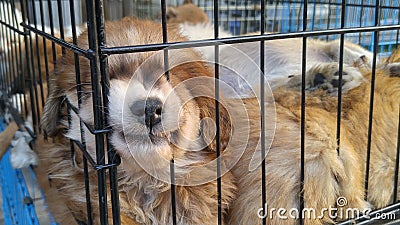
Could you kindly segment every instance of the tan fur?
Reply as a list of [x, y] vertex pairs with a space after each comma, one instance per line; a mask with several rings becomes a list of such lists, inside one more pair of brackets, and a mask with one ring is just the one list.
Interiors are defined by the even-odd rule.
[[207, 23], [209, 22], [209, 18], [205, 12], [190, 1], [187, 1], [182, 5], [175, 7], [167, 7], [166, 15], [167, 17], [167, 22], [172, 24], [173, 23], [183, 23], [185, 22], [190, 24]]
[[[387, 75], [390, 71], [385, 67], [377, 72], [371, 157], [370, 184], [368, 201], [364, 201], [363, 181], [364, 177], [366, 140], [368, 127], [369, 93], [369, 84], [365, 82], [343, 95], [342, 123], [340, 155], [336, 152], [336, 115], [337, 99], [320, 90], [307, 95], [306, 120], [306, 158], [304, 192], [305, 207], [313, 207], [317, 211], [329, 206], [335, 207], [337, 198], [342, 195], [348, 199], [348, 207], [362, 209], [370, 207], [380, 207], [390, 203], [392, 196], [394, 159], [396, 147], [396, 136], [400, 94], [399, 78]], [[281, 88], [274, 91], [277, 121], [274, 141], [266, 159], [267, 200], [269, 207], [286, 208], [298, 207], [300, 187], [299, 181], [300, 165], [300, 92]], [[223, 220], [228, 224], [258, 224], [262, 222], [257, 216], [257, 212], [261, 205], [261, 168], [249, 173], [249, 163], [257, 146], [260, 132], [260, 121], [259, 104], [256, 98], [243, 99], [250, 119], [251, 133], [247, 149], [241, 160], [233, 169], [233, 174], [227, 173], [222, 178], [222, 203], [224, 211], [229, 209], [228, 218]], [[155, 221], [161, 224], [169, 224], [171, 214], [169, 185], [150, 176], [142, 170], [138, 170], [133, 160], [122, 156], [122, 164], [118, 169], [122, 224], [150, 224]], [[79, 150], [75, 152], [72, 160], [68, 141], [62, 142], [45, 147], [40, 146], [40, 155], [45, 172], [51, 177], [51, 183], [77, 219], [85, 221], [87, 216], [83, 180], [83, 158]], [[197, 186], [177, 186], [177, 205], [179, 222], [183, 224], [215, 224], [217, 216], [216, 181]], [[43, 126], [53, 135], [60, 137], [64, 133], [63, 118], [66, 114], [61, 107], [62, 95], [66, 95], [72, 100], [76, 90], [72, 54], [67, 54], [62, 60], [49, 100], [46, 105]], [[106, 24], [108, 46], [147, 44], [161, 42], [160, 26], [150, 22], [144, 22], [133, 19], [125, 19], [121, 21]], [[109, 57], [109, 68], [111, 79], [126, 80], [142, 61], [150, 57], [153, 52]], [[176, 85], [193, 77], [213, 75], [202, 63], [191, 63], [171, 69], [171, 84]], [[185, 109], [202, 118], [215, 118], [214, 99], [199, 98], [187, 104]], [[240, 132], [241, 127], [233, 127], [226, 111], [221, 107], [221, 141], [223, 149], [229, 141], [231, 128], [235, 132]], [[195, 158], [201, 155], [208, 161], [215, 158], [215, 139], [203, 152], [190, 155]], [[87, 61], [81, 60], [82, 81], [87, 83], [90, 79], [89, 66]], [[89, 168], [91, 193], [96, 193], [97, 177], [95, 171]], [[93, 217], [98, 224], [98, 200], [95, 194], [91, 198]], [[184, 41], [185, 39], [176, 34], [175, 28], [169, 27], [170, 41]], [[306, 220], [306, 224], [320, 224], [333, 222], [326, 216], [320, 220]], [[276, 219], [268, 220], [268, 224], [296, 224], [294, 220], [280, 220]], [[180, 148], [173, 148], [172, 153], [179, 159], [187, 155]], [[238, 196], [231, 207], [231, 202], [235, 197], [235, 179], [238, 180]], [[149, 207], [144, 204], [149, 196], [155, 199]], [[366, 80], [370, 80], [369, 71], [361, 69]], [[81, 38], [79, 45], [87, 48], [87, 41]], [[266, 130], [266, 138], [272, 138], [273, 130]], [[195, 53], [188, 51], [185, 56], [198, 57]], [[144, 192], [157, 189], [156, 193], [144, 195]], [[229, 105], [235, 105], [237, 100], [228, 100]], [[88, 145], [88, 151], [93, 155], [93, 146]], [[117, 145], [117, 151], [121, 156], [124, 152]], [[83, 103], [90, 107], [91, 98]], [[90, 86], [84, 86], [83, 91], [90, 91]], [[184, 127], [185, 132], [189, 132], [193, 127]], [[113, 126], [114, 134], [120, 128]], [[395, 54], [389, 61], [399, 56]], [[168, 152], [167, 158], [173, 156]], [[268, 119], [271, 114], [266, 114]], [[340, 220], [346, 218], [334, 218]]]
[[[38, 35], [37, 40], [35, 35], [32, 35], [32, 45], [24, 43], [24, 39], [21, 37], [21, 47], [22, 53], [21, 64], [18, 60], [15, 64], [17, 71], [21, 71], [23, 79], [25, 80], [25, 91], [20, 84], [16, 84], [15, 91], [22, 92], [27, 91], [34, 81], [36, 82], [33, 86], [40, 82], [43, 83], [47, 83], [47, 76], [51, 76], [54, 72], [54, 65], [55, 61], [53, 60], [52, 41], [43, 38]], [[55, 59], [57, 60], [61, 58], [62, 54], [62, 50], [61, 45], [55, 44]], [[30, 71], [27, 70], [27, 66], [28, 60], [29, 62], [29, 67]], [[55, 33], [55, 37], [59, 38], [59, 34]], [[66, 37], [66, 41], [70, 41], [70, 39]], [[28, 55], [29, 59], [26, 58], [26, 54]], [[47, 57], [47, 63], [45, 62]]]
[[[303, 190], [305, 207], [314, 208], [318, 213], [325, 207], [336, 207], [337, 197], [346, 197], [348, 202], [345, 208], [356, 208], [361, 210], [368, 207], [377, 208], [385, 206], [393, 201], [393, 187], [396, 150], [400, 92], [400, 78], [390, 77], [388, 69], [377, 70], [376, 78], [370, 172], [369, 181], [368, 201], [364, 201], [364, 185], [368, 124], [370, 83], [365, 83], [343, 95], [341, 128], [340, 155], [336, 150], [336, 126], [337, 98], [331, 97], [320, 91], [312, 94], [307, 94], [305, 122], [306, 129], [305, 144], [305, 181]], [[282, 89], [278, 89], [274, 93], [277, 109], [277, 121], [274, 141], [266, 159], [266, 192], [268, 207], [291, 209], [299, 207], [300, 177], [300, 130], [301, 107], [300, 100], [301, 93]], [[261, 166], [251, 173], [247, 170], [252, 153], [247, 152], [233, 170], [233, 174], [238, 180], [239, 195], [230, 211], [229, 217], [229, 224], [261, 224], [262, 220], [258, 218], [257, 211], [261, 206]], [[305, 224], [323, 224], [333, 222], [326, 213], [322, 219], [310, 220], [305, 220]], [[295, 224], [299, 223], [292, 220], [279, 220], [276, 215], [273, 219], [267, 219], [267, 224]], [[370, 71], [366, 70], [362, 72], [367, 80], [371, 79]], [[397, 52], [389, 60], [400, 57]], [[339, 220], [348, 218], [335, 218]]]
[[[266, 81], [272, 89], [284, 86], [292, 88], [297, 88], [301, 86], [302, 57], [302, 50], [303, 42], [302, 38], [290, 38], [265, 41], [265, 73]], [[260, 47], [258, 42], [243, 43], [228, 45], [221, 45], [219, 49], [219, 62], [221, 66], [220, 78], [227, 83], [233, 83], [236, 87], [241, 86], [244, 81], [236, 81], [239, 74], [253, 88], [258, 86], [260, 70], [256, 67], [260, 65]], [[329, 70], [331, 72], [323, 84], [319, 88], [323, 88], [327, 90], [331, 93], [336, 93], [338, 88], [334, 85], [338, 78], [332, 76], [338, 71], [340, 40], [328, 41], [308, 38], [307, 44], [306, 68], [307, 72], [306, 87], [313, 91], [314, 86], [313, 83], [314, 76], [317, 72]], [[359, 85], [363, 79], [358, 68], [372, 68], [372, 53], [358, 45], [345, 40], [343, 51], [343, 56], [344, 70], [347, 74], [344, 78], [342, 83], [344, 92]], [[194, 5], [190, 5], [196, 13], [191, 13], [187, 15], [180, 15], [175, 12], [175, 8], [171, 8], [168, 15], [173, 18], [169, 22], [178, 23], [182, 34], [192, 41], [199, 40], [210, 39], [214, 38], [214, 26], [207, 21], [192, 22], [199, 19], [198, 14], [205, 13], [202, 9]], [[201, 53], [204, 59], [210, 62], [215, 62], [215, 50], [213, 46], [206, 47], [193, 48]], [[220, 28], [219, 37], [224, 38], [234, 36]], [[259, 32], [244, 34], [244, 36], [260, 35]], [[245, 88], [243, 95], [247, 97], [247, 89]], [[228, 67], [227, 71], [224, 67]]]
[[[47, 143], [47, 147], [38, 147], [40, 159], [44, 174], [48, 174], [51, 184], [77, 219], [83, 221], [87, 220], [85, 192], [83, 174], [83, 157], [77, 146], [72, 160], [69, 141], [62, 140], [64, 135], [79, 135], [80, 133], [72, 128], [65, 134], [65, 110], [62, 106], [63, 96], [67, 96], [72, 104], [76, 104], [76, 84], [74, 70], [73, 54], [67, 53], [57, 65], [56, 74], [49, 98], [45, 107], [42, 126], [50, 135], [57, 138], [59, 143]], [[170, 184], [164, 182], [153, 177], [140, 168], [133, 158], [124, 149], [124, 145], [119, 145], [114, 141], [114, 147], [123, 160], [118, 169], [118, 178], [120, 207], [122, 224], [171, 224], [171, 201]], [[176, 186], [177, 219], [179, 224], [217, 224], [217, 191], [216, 180], [206, 183], [194, 186]], [[131, 18], [125, 18], [120, 21], [106, 23], [107, 43], [110, 46], [137, 45], [162, 42], [161, 26], [149, 21], [141, 21]], [[156, 53], [153, 52], [118, 55], [109, 58], [109, 69], [112, 85], [118, 81], [123, 83], [128, 81], [140, 64]], [[190, 78], [198, 76], [213, 76], [202, 62], [193, 62], [184, 64], [171, 68], [171, 80], [167, 82], [162, 78], [159, 84], [160, 89], [166, 87], [168, 82], [174, 86]], [[164, 154], [167, 159], [174, 157], [176, 162], [190, 160], [200, 165], [215, 159], [215, 141], [201, 151], [189, 152], [170, 144], [171, 151]], [[214, 100], [201, 97], [188, 101], [182, 108], [189, 115], [198, 119], [207, 117], [215, 118]], [[80, 64], [82, 87], [84, 94], [83, 102], [80, 114], [83, 120], [92, 125], [93, 114], [89, 111], [88, 115], [84, 114], [91, 108], [91, 97], [84, 93], [91, 91], [90, 82], [90, 71], [88, 61], [81, 59]], [[222, 182], [224, 190], [222, 197], [222, 206], [224, 215], [235, 195], [236, 189], [233, 176], [229, 172], [222, 176]], [[97, 193], [97, 174], [89, 164], [89, 169], [91, 201], [94, 223], [98, 224], [99, 213]], [[189, 49], [171, 53], [172, 60], [187, 57], [195, 59], [200, 59], [198, 55]], [[95, 159], [95, 150], [92, 136], [86, 131], [87, 150]], [[230, 123], [223, 107], [221, 107], [221, 127], [225, 130], [230, 130]], [[186, 40], [177, 34], [175, 27], [169, 27], [169, 40], [174, 42]], [[120, 129], [119, 124], [113, 123], [112, 141], [118, 139], [120, 134], [129, 135]], [[187, 126], [185, 122], [181, 127], [182, 132], [194, 135], [199, 135], [199, 130], [194, 130], [192, 126]], [[80, 47], [88, 48], [87, 38], [81, 38], [78, 43]], [[209, 174], [202, 174], [194, 171], [187, 176], [196, 176], [200, 179]], [[221, 142], [229, 142], [229, 132], [221, 135]], [[110, 104], [120, 99], [110, 99]], [[159, 66], [155, 60], [154, 67]], [[152, 74], [144, 73], [147, 77]], [[111, 212], [108, 217], [111, 221]], [[209, 91], [214, 93], [212, 87]]]

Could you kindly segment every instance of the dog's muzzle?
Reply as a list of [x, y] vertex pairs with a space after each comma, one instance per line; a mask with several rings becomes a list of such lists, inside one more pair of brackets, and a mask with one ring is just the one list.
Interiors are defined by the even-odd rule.
[[152, 129], [161, 122], [162, 103], [160, 99], [154, 98], [150, 98], [143, 100], [139, 100], [133, 103], [131, 107], [130, 108], [132, 113], [135, 115], [140, 117], [144, 115], [145, 121], [144, 121], [146, 125], [150, 132], [152, 132]]

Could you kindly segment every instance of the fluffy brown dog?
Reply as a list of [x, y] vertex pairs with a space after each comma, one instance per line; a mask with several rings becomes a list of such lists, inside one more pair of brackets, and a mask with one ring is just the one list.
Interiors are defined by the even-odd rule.
[[[121, 204], [121, 218], [123, 224], [170, 224], [172, 219], [169, 177], [169, 160], [174, 158], [176, 163], [176, 183], [177, 219], [180, 224], [217, 224], [217, 187], [215, 179], [215, 166], [205, 166], [215, 159], [216, 141], [208, 119], [216, 117], [213, 96], [215, 90], [209, 80], [213, 75], [200, 60], [200, 56], [191, 50], [172, 50], [169, 59], [170, 66], [169, 77], [163, 71], [163, 55], [153, 52], [109, 56], [110, 91], [109, 100], [109, 119], [113, 132], [110, 136], [112, 144], [123, 160], [119, 169], [119, 196]], [[395, 77], [396, 65], [391, 64], [378, 71], [375, 93], [374, 130], [372, 139], [370, 181], [368, 201], [364, 200], [363, 182], [365, 167], [365, 153], [368, 124], [369, 94], [369, 84], [364, 83], [346, 93], [343, 98], [343, 109], [340, 154], [336, 152], [336, 98], [317, 91], [307, 97], [306, 118], [306, 158], [304, 192], [305, 206], [320, 212], [325, 207], [335, 207], [338, 197], [346, 197], [346, 208], [362, 209], [386, 205], [392, 199], [398, 109], [400, 94], [399, 78]], [[256, 224], [262, 222], [257, 215], [261, 206], [261, 172], [259, 168], [249, 173], [250, 160], [259, 153], [260, 122], [259, 103], [256, 98], [226, 100], [222, 97], [220, 118], [221, 124], [221, 147], [225, 155], [222, 159], [222, 206], [225, 213], [229, 207], [228, 224]], [[299, 181], [300, 163], [300, 92], [278, 88], [274, 93], [276, 102], [276, 131], [267, 125], [266, 140], [271, 140], [275, 131], [275, 140], [266, 159], [267, 201], [269, 207], [290, 209], [298, 207], [300, 187]], [[40, 155], [44, 173], [49, 174], [52, 185], [78, 220], [87, 221], [83, 173], [83, 156], [76, 150], [71, 160], [70, 143], [64, 140], [55, 146], [45, 148], [41, 147]], [[49, 135], [81, 141], [79, 117], [72, 115], [72, 125], [65, 130], [65, 111], [61, 103], [66, 99], [78, 108], [73, 56], [69, 52], [60, 63], [60, 68], [56, 70], [56, 79], [45, 107], [43, 125]], [[162, 42], [161, 27], [155, 23], [126, 18], [120, 21], [106, 24], [108, 46], [138, 45]], [[90, 82], [89, 61], [80, 60], [83, 95], [79, 116], [82, 120], [93, 125], [92, 100]], [[236, 188], [232, 174], [228, 171], [241, 152], [236, 150], [244, 146], [247, 150], [232, 172], [238, 181], [239, 196], [231, 207]], [[305, 221], [309, 224], [320, 224], [347, 217], [342, 215], [331, 218], [323, 211], [324, 217]], [[87, 151], [95, 157], [95, 140], [86, 129]], [[185, 41], [174, 27], [169, 27], [169, 38], [171, 42]], [[97, 177], [95, 171], [89, 170], [91, 193], [96, 193]], [[93, 217], [98, 222], [98, 198], [91, 194]], [[295, 224], [295, 219], [280, 220], [274, 217], [268, 220], [270, 224]], [[84, 48], [88, 47], [87, 38], [80, 38], [79, 45]], [[267, 113], [267, 121], [274, 121], [271, 113]], [[365, 79], [370, 80], [369, 72], [365, 71]], [[328, 80], [331, 73], [323, 74]], [[245, 113], [239, 112], [242, 104]], [[238, 139], [245, 136], [245, 143]], [[196, 78], [207, 78], [205, 82]]]
[[[305, 207], [314, 209], [316, 214], [306, 212], [305, 224], [325, 224], [355, 216], [347, 211], [354, 209], [364, 213], [371, 209], [385, 206], [393, 201], [394, 184], [397, 137], [400, 94], [399, 63], [400, 50], [398, 50], [376, 71], [375, 96], [374, 105], [368, 197], [365, 201], [364, 181], [366, 168], [368, 123], [370, 97], [370, 83], [366, 82], [344, 94], [342, 104], [340, 153], [337, 152], [336, 129], [337, 98], [329, 97], [323, 92], [308, 94], [306, 99], [305, 132], [305, 178], [303, 191]], [[300, 149], [301, 93], [282, 89], [277, 89], [274, 93], [276, 104], [277, 120], [274, 140], [266, 158], [266, 180], [267, 224], [298, 224], [298, 220], [290, 217], [301, 215], [290, 209], [299, 208], [300, 180]], [[261, 198], [261, 167], [249, 173], [249, 166], [252, 154], [247, 151], [232, 172], [238, 180], [238, 186], [239, 194], [231, 209], [229, 224], [261, 224], [262, 220], [258, 215], [263, 216]], [[322, 209], [339, 208], [337, 215], [329, 216], [329, 211]], [[371, 71], [366, 69], [363, 73], [366, 80], [371, 81]], [[254, 132], [258, 133], [258, 127], [254, 127]], [[329, 73], [323, 76], [330, 77]], [[284, 209], [278, 212], [279, 207]]]
[[[175, 169], [177, 218], [178, 224], [216, 224], [218, 211], [216, 173], [213, 166], [207, 169], [197, 168], [213, 162], [216, 157], [216, 141], [208, 138], [207, 118], [215, 118], [215, 110], [214, 99], [205, 97], [214, 95], [213, 82], [203, 86], [196, 82], [190, 82], [190, 78], [201, 77], [211, 78], [212, 74], [199, 59], [198, 55], [192, 50], [170, 51], [170, 63], [169, 80], [163, 70], [163, 55], [155, 52], [149, 52], [109, 56], [108, 65], [110, 77], [109, 118], [113, 132], [110, 136], [112, 144], [123, 160], [118, 168], [119, 194], [122, 224], [172, 224], [171, 199], [171, 187], [169, 183], [169, 160], [175, 158]], [[44, 148], [40, 146], [39, 153], [42, 164], [42, 176], [49, 176], [52, 188], [58, 191], [58, 199], [63, 200], [78, 220], [87, 221], [86, 204], [83, 174], [83, 158], [80, 151], [75, 151], [72, 160], [68, 141], [60, 141], [60, 143]], [[57, 65], [54, 83], [44, 109], [43, 126], [49, 135], [60, 139], [67, 137], [74, 140], [81, 141], [79, 118], [73, 114], [71, 126], [65, 131], [65, 109], [61, 103], [66, 99], [78, 108], [73, 53], [67, 53]], [[120, 21], [106, 23], [107, 41], [108, 46], [138, 45], [162, 42], [161, 25], [148, 21], [141, 21], [131, 18], [126, 18]], [[92, 98], [91, 93], [89, 61], [81, 59], [80, 64], [82, 84], [82, 103], [79, 114], [83, 121], [93, 125]], [[234, 179], [228, 171], [222, 177], [223, 190], [222, 197], [222, 208], [225, 213], [235, 195]], [[98, 223], [99, 209], [97, 195], [97, 172], [89, 170], [93, 218]], [[95, 138], [85, 129], [87, 150], [95, 159]], [[221, 106], [221, 129], [228, 132], [231, 128], [226, 110]], [[169, 40], [173, 42], [186, 41], [170, 26], [169, 31]], [[89, 48], [85, 32], [78, 43], [81, 48]], [[221, 135], [222, 148], [229, 140], [229, 132]]]

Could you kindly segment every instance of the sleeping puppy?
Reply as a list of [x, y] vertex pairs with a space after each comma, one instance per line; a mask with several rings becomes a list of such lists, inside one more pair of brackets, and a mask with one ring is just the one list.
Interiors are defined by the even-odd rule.
[[[268, 224], [275, 225], [300, 223], [295, 218], [305, 212], [305, 219], [304, 224], [331, 224], [338, 221], [359, 216], [372, 210], [386, 206], [393, 202], [394, 183], [398, 137], [400, 92], [400, 48], [387, 60], [385, 65], [381, 65], [376, 72], [375, 94], [368, 193], [365, 197], [364, 183], [366, 167], [370, 86], [370, 82], [364, 82], [343, 95], [342, 103], [341, 134], [339, 154], [336, 138], [337, 108], [337, 98], [326, 94], [326, 91], [317, 91], [307, 94], [306, 99], [305, 130], [305, 171], [304, 189], [300, 190], [300, 149], [301, 93], [297, 91], [280, 88], [273, 92], [276, 103], [276, 127], [274, 140], [266, 157], [266, 204], [267, 211], [263, 213], [261, 200], [262, 194], [261, 190], [262, 178], [261, 166], [256, 168], [251, 163], [254, 157], [261, 157], [259, 152], [253, 156], [252, 152], [246, 151], [237, 165], [231, 170], [238, 181], [238, 197], [234, 202], [229, 214], [229, 224], [262, 224], [262, 217], [266, 218]], [[298, 211], [300, 201], [299, 196], [301, 190], [303, 192], [306, 211]], [[371, 81], [371, 70], [365, 68], [360, 70], [365, 80]], [[317, 71], [325, 79], [332, 75]], [[266, 121], [271, 116], [266, 113]], [[258, 127], [254, 127], [255, 132], [259, 132]], [[335, 207], [337, 211], [328, 211]], [[267, 135], [272, 131], [266, 130]]]
[[[215, 129], [208, 120], [216, 117], [214, 101], [207, 96], [214, 96], [213, 73], [193, 50], [170, 50], [170, 69], [167, 75], [163, 70], [163, 55], [156, 52], [137, 53], [109, 56], [108, 67], [110, 78], [109, 110], [108, 117], [112, 130], [110, 140], [122, 160], [118, 170], [120, 207], [122, 224], [171, 224], [172, 220], [169, 175], [169, 160], [174, 158], [176, 167], [175, 173], [177, 210], [177, 221], [181, 224], [215, 224], [217, 220], [217, 187], [215, 179], [215, 164], [208, 167], [209, 163], [215, 161], [217, 144], [222, 148], [222, 202], [223, 212], [229, 211], [228, 217], [222, 220], [228, 224], [254, 224], [261, 221], [256, 214], [261, 206], [261, 178], [259, 168], [249, 173], [249, 169], [258, 166], [251, 162], [254, 156], [259, 156], [260, 126], [260, 102], [255, 98], [238, 98], [226, 99], [221, 95], [220, 116], [221, 135], [219, 144], [215, 138]], [[388, 203], [391, 197], [391, 181], [396, 138], [396, 121], [400, 94], [398, 78], [385, 76], [389, 69], [378, 72], [376, 91], [376, 110], [383, 110], [377, 116], [372, 140], [379, 140], [372, 147], [369, 201], [364, 201], [363, 178], [366, 138], [368, 107], [368, 84], [364, 83], [348, 92], [343, 99], [342, 138], [340, 156], [336, 150], [336, 98], [326, 95], [326, 91], [317, 91], [307, 98], [306, 161], [304, 192], [306, 206], [319, 210], [330, 205], [334, 207], [338, 196], [346, 196], [349, 208], [365, 209], [372, 206], [379, 207]], [[78, 117], [72, 114], [72, 125], [66, 128], [65, 109], [61, 103], [67, 101], [78, 107], [74, 69], [73, 53], [64, 56], [59, 65], [43, 117], [43, 126], [50, 135], [58, 138], [59, 143], [40, 148], [39, 152], [45, 177], [51, 178], [51, 185], [58, 193], [58, 199], [63, 200], [77, 219], [84, 222], [87, 218], [83, 174], [83, 157], [78, 149], [71, 158], [70, 143], [64, 137], [81, 142], [80, 119], [93, 127], [92, 98], [91, 93], [89, 64], [88, 60], [80, 60], [82, 84], [82, 103]], [[275, 90], [276, 112], [276, 130], [266, 125], [266, 142], [270, 142], [275, 137], [267, 158], [267, 201], [270, 207], [298, 208], [299, 197], [300, 114], [299, 91], [282, 89]], [[161, 26], [151, 22], [127, 18], [120, 21], [106, 23], [107, 41], [108, 46], [138, 45], [162, 42]], [[95, 139], [84, 127], [87, 151], [95, 159]], [[91, 201], [93, 216], [97, 224], [99, 206], [97, 196], [92, 194]], [[170, 41], [175, 42], [185, 41], [175, 28], [169, 27]], [[97, 193], [97, 173], [90, 168], [91, 193]], [[343, 218], [310, 219], [309, 224], [319, 224]], [[273, 217], [269, 224], [293, 224], [295, 220], [280, 220]], [[274, 111], [268, 112], [265, 122], [274, 122]], [[80, 38], [79, 47], [88, 48], [87, 38]], [[267, 102], [265, 106], [268, 111], [273, 104]], [[370, 75], [366, 71], [364, 79], [368, 80]], [[241, 157], [237, 166], [235, 157]], [[240, 193], [236, 199], [236, 190]]]
[[[265, 77], [272, 89], [284, 86], [289, 87], [298, 87], [298, 83], [301, 79], [302, 53], [302, 38], [294, 38], [292, 39], [271, 40], [265, 42]], [[252, 43], [246, 43], [227, 45], [220, 45], [219, 63], [231, 69], [221, 69], [221, 79], [235, 86], [240, 86], [244, 83], [249, 83], [249, 87], [236, 90], [243, 93], [243, 96], [248, 96], [250, 87], [258, 87], [260, 73], [258, 68], [260, 64], [260, 45], [258, 41]], [[325, 41], [314, 39], [307, 39], [307, 56], [306, 66], [307, 74], [312, 73], [311, 68], [319, 67], [319, 70], [329, 70], [333, 67], [337, 68], [333, 73], [328, 80], [320, 80], [316, 79], [317, 83], [324, 83], [321, 87], [332, 93], [336, 93], [338, 86], [339, 73], [338, 75], [339, 49], [340, 46], [339, 41]], [[343, 71], [343, 92], [359, 85], [363, 79], [358, 67], [364, 66], [371, 67], [372, 61], [372, 53], [355, 44], [349, 42], [345, 42], [343, 60], [344, 64]], [[214, 26], [207, 21], [194, 23], [190, 21], [188, 16], [178, 14], [172, 19], [167, 21], [172, 24], [178, 23], [182, 34], [190, 40], [214, 39]], [[214, 46], [208, 47], [199, 47], [195, 49], [202, 54], [203, 58], [211, 63], [215, 61], [214, 50]], [[314, 78], [307, 79], [306, 88], [312, 91], [315, 87], [314, 82]], [[233, 37], [230, 33], [220, 29], [219, 34], [220, 38]], [[198, 7], [193, 5], [191, 10], [196, 11], [195, 15], [199, 14], [204, 11]], [[259, 33], [244, 34], [247, 35], [258, 35]]]
[[[215, 118], [215, 100], [208, 97], [214, 94], [212, 74], [194, 51], [188, 49], [170, 51], [169, 55], [170, 69], [168, 75], [164, 71], [162, 51], [115, 55], [108, 57], [108, 69], [110, 77], [109, 112], [108, 119], [112, 129], [110, 139], [114, 148], [121, 157], [121, 164], [118, 168], [118, 178], [120, 206], [122, 224], [172, 224], [171, 191], [169, 168], [170, 160], [174, 159], [175, 165], [176, 203], [178, 224], [217, 224], [218, 209], [215, 163], [217, 142], [212, 137], [213, 130], [207, 121]], [[57, 199], [63, 200], [77, 220], [87, 222], [86, 204], [83, 174], [83, 155], [77, 149], [71, 159], [70, 145], [66, 138], [81, 142], [80, 119], [93, 126], [93, 108], [91, 90], [89, 60], [80, 59], [82, 102], [78, 116], [71, 114], [72, 123], [70, 127], [65, 127], [67, 117], [65, 107], [62, 103], [67, 101], [78, 108], [78, 102], [74, 69], [74, 56], [69, 52], [58, 62], [49, 98], [46, 103], [42, 123], [47, 133], [59, 141], [55, 144], [48, 143], [46, 148], [43, 142], [38, 148], [43, 176], [50, 178], [51, 187], [58, 192]], [[106, 23], [107, 45], [112, 46], [140, 45], [162, 42], [161, 26], [153, 22], [139, 20], [132, 18], [125, 18], [120, 21]], [[222, 177], [223, 192], [221, 205], [224, 215], [235, 195], [236, 190], [233, 177], [226, 169]], [[95, 225], [99, 223], [99, 205], [97, 197], [97, 172], [89, 168], [92, 211]], [[225, 106], [221, 106], [221, 127], [224, 131], [220, 139], [223, 150], [227, 148], [225, 143], [229, 142], [229, 131], [232, 127]], [[85, 127], [86, 149], [92, 157], [96, 159], [95, 139]], [[186, 41], [173, 27], [169, 27], [170, 41], [175, 42]], [[89, 48], [85, 31], [77, 44], [83, 48]], [[204, 85], [191, 79], [198, 77], [208, 80]], [[230, 162], [226, 157], [222, 157], [222, 161]], [[109, 204], [109, 215], [111, 215], [111, 204]]]

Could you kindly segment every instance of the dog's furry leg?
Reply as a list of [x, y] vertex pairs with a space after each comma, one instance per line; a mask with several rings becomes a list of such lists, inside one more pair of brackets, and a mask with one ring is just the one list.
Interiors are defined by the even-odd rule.
[[[310, 91], [321, 89], [327, 91], [328, 93], [332, 93], [336, 94], [338, 90], [339, 84], [339, 65], [336, 62], [332, 63], [322, 63], [318, 64], [306, 71], [306, 89]], [[347, 65], [343, 65], [342, 78], [342, 92], [345, 92], [354, 88], [360, 85], [364, 80], [362, 74], [355, 68]], [[291, 77], [288, 83], [288, 87], [292, 89], [299, 89], [301, 86], [301, 75], [296, 75]]]

